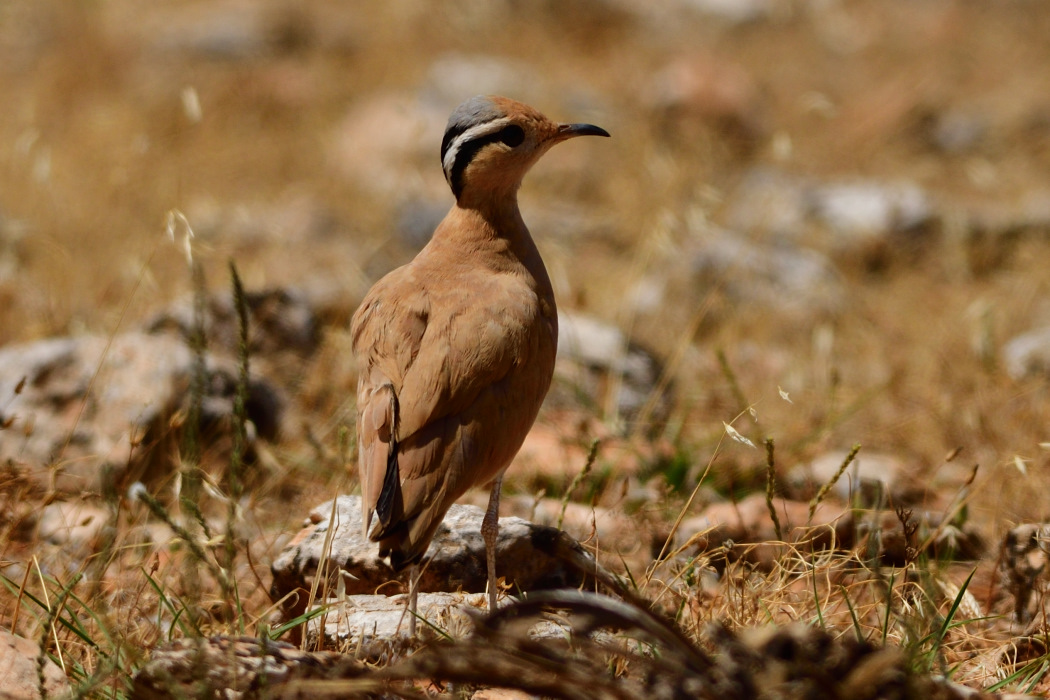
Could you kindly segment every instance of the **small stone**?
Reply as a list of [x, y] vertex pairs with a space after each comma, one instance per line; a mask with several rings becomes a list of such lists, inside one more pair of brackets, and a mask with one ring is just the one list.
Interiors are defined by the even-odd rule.
[[151, 35], [151, 44], [164, 51], [195, 54], [211, 59], [240, 60], [259, 57], [267, 52], [268, 44], [266, 26], [261, 13], [250, 6], [239, 3], [235, 6], [228, 2], [215, 4], [206, 10], [188, 13], [168, 14], [162, 24], [155, 14], [152, 18], [157, 25]]
[[913, 183], [904, 181], [887, 183], [867, 180], [858, 180], [849, 182], [836, 182], [816, 187], [811, 194], [816, 217], [843, 238], [847, 244], [851, 239], [895, 233], [918, 231], [932, 220], [932, 207], [924, 191]]
[[[0, 695], [6, 700], [35, 700], [41, 697], [38, 670], [40, 648], [36, 643], [0, 629], [0, 687]], [[47, 698], [64, 696], [70, 693], [69, 682], [59, 667], [48, 658], [44, 665], [44, 690]]]
[[956, 233], [956, 240], [961, 244], [970, 272], [976, 275], [988, 274], [1000, 269], [1010, 261], [1025, 240], [1044, 241], [1050, 229], [1050, 190], [1036, 189], [1010, 202], [997, 201], [978, 203], [963, 201], [946, 204], [945, 209], [961, 212], [961, 225], [946, 229]]
[[429, 241], [436, 228], [448, 213], [450, 205], [447, 200], [432, 201], [428, 200], [414, 200], [403, 204], [399, 209], [396, 225], [396, 231], [401, 242], [407, 249], [415, 251], [421, 250]]
[[984, 116], [976, 113], [961, 111], [947, 111], [934, 115], [929, 121], [927, 134], [930, 142], [937, 150], [950, 155], [961, 155], [975, 150], [986, 136], [989, 130], [988, 121]]
[[765, 18], [772, 14], [774, 3], [770, 0], [680, 0], [683, 8], [718, 18], [732, 24], [752, 22]]
[[369, 668], [351, 655], [328, 651], [302, 651], [289, 643], [256, 637], [194, 636], [160, 644], [152, 652], [150, 658], [134, 676], [132, 697], [142, 700], [179, 700], [185, 698], [241, 698], [245, 700], [275, 697], [302, 697], [301, 689], [294, 686], [302, 681], [317, 680], [352, 679], [369, 673]]
[[275, 9], [271, 3], [253, 3], [240, 0], [220, 0], [196, 6], [176, 9], [160, 6], [149, 12], [138, 12], [124, 22], [111, 22], [110, 31], [126, 41], [129, 33], [146, 47], [160, 53], [172, 53], [210, 60], [235, 62], [300, 52], [312, 45], [322, 44], [327, 48], [340, 50], [355, 42], [353, 33], [348, 33], [348, 13], [344, 10], [342, 15], [321, 10], [313, 14], [288, 8]]
[[520, 489], [530, 490], [560, 483], [566, 486], [586, 466], [593, 440], [599, 440], [592, 470], [599, 473], [610, 472], [618, 477], [634, 477], [647, 465], [665, 456], [667, 449], [644, 438], [623, 437], [590, 415], [570, 410], [550, 409], [532, 428], [506, 474], [506, 483], [518, 485]]
[[1014, 380], [1019, 380], [1039, 376], [1050, 376], [1050, 326], [1029, 331], [1013, 338], [1004, 345], [1002, 351], [1003, 362], [1007, 372]]
[[[103, 483], [103, 465], [126, 465], [133, 456], [143, 460], [145, 451], [132, 452], [131, 443], [159, 422], [177, 401], [177, 379], [191, 367], [191, 354], [182, 342], [171, 338], [155, 338], [137, 332], [114, 337], [111, 344], [103, 337], [59, 338], [9, 346], [0, 350], [0, 364], [6, 371], [0, 379], [0, 396], [5, 399], [4, 417], [13, 421], [0, 442], [0, 459], [11, 459], [23, 465], [41, 482], [47, 484], [47, 465], [60, 460], [62, 466], [55, 474], [55, 488], [60, 492], [101, 491]], [[21, 392], [15, 393], [16, 384], [25, 379]]]
[[314, 196], [290, 190], [274, 200], [251, 201], [232, 203], [220, 203], [209, 197], [193, 199], [187, 209], [186, 215], [196, 235], [213, 245], [221, 241], [245, 252], [259, 253], [261, 246], [289, 247], [282, 244], [289, 243], [301, 248], [308, 240], [313, 246], [323, 241], [337, 230], [335, 215]]
[[[580, 541], [598, 543], [602, 550], [628, 555], [643, 547], [640, 531], [644, 525], [638, 517], [627, 515], [618, 509], [587, 505], [571, 501], [564, 502], [565, 512], [562, 516], [563, 501], [556, 498], [535, 498], [524, 494], [501, 497], [501, 511], [507, 512], [540, 526], [557, 527], [559, 519], [565, 532]], [[480, 489], [469, 493], [465, 499], [478, 506], [484, 505], [488, 495]]]
[[396, 201], [436, 200], [447, 195], [448, 188], [442, 177], [434, 144], [440, 143], [450, 110], [440, 105], [426, 104], [404, 92], [389, 92], [375, 95], [352, 106], [333, 133], [332, 165], [362, 192], [373, 196], [394, 197]]
[[774, 0], [674, 0], [655, 4], [641, 0], [605, 0], [612, 9], [629, 12], [648, 20], [658, 19], [661, 27], [675, 27], [690, 26], [688, 22], [697, 18], [720, 21], [728, 25], [736, 25], [760, 21], [770, 16], [777, 4]]

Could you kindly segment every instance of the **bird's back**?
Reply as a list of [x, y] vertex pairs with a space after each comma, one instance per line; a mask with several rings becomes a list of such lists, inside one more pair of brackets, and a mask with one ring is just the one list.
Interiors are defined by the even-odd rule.
[[394, 271], [375, 284], [352, 321], [353, 346], [359, 369], [358, 406], [359, 463], [367, 526], [373, 510], [380, 520], [370, 535], [395, 565], [412, 562], [422, 555], [449, 506], [471, 487], [491, 483], [510, 464], [536, 417], [552, 378], [557, 342], [557, 317], [551, 284], [539, 256], [519, 217], [520, 235], [501, 236], [477, 213], [456, 207], [437, 230], [430, 244], [410, 263]]

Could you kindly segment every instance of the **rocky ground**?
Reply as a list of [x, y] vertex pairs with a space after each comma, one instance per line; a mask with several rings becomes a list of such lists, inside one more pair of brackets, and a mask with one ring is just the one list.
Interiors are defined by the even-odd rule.
[[[579, 697], [977, 697], [968, 692], [1046, 693], [1046, 618], [1050, 397], [1050, 10], [1035, 0], [752, 0], [382, 3], [200, 1], [76, 3], [18, 0], [0, 4], [0, 627], [0, 668], [12, 679], [0, 694], [183, 697], [229, 686], [246, 695], [495, 693], [491, 687]], [[614, 136], [552, 151], [525, 181], [520, 204], [551, 272], [563, 319], [556, 381], [540, 419], [505, 481], [500, 565], [507, 592], [500, 615], [483, 622], [478, 491], [452, 512], [423, 576], [421, 639], [405, 642], [401, 582], [356, 540], [353, 385], [346, 321], [371, 283], [418, 250], [451, 203], [436, 154], [449, 111], [477, 92], [515, 96], [558, 120], [595, 122]], [[246, 292], [234, 297], [231, 262]]]

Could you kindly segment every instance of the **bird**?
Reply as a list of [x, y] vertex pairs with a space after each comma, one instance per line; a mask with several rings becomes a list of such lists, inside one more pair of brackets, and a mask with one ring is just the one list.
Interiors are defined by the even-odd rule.
[[450, 506], [472, 487], [490, 486], [490, 496], [480, 530], [486, 547], [489, 611], [496, 610], [495, 550], [502, 476], [525, 440], [552, 381], [559, 324], [553, 288], [538, 249], [520, 214], [517, 194], [526, 173], [553, 145], [582, 135], [609, 136], [607, 131], [592, 124], [556, 123], [526, 104], [502, 96], [476, 96], [464, 101], [450, 115], [441, 144], [441, 165], [455, 202], [421, 251], [409, 262], [383, 276], [365, 296], [351, 320], [351, 344], [358, 371], [357, 403], [358, 469], [362, 494], [363, 531], [396, 572], [409, 568], [409, 634], [414, 636], [417, 596], [414, 582], [418, 565]]

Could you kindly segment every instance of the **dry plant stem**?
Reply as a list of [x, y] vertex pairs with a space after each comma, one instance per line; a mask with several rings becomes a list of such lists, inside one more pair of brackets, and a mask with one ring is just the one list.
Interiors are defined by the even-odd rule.
[[184, 433], [182, 442], [183, 474], [182, 495], [186, 501], [195, 503], [199, 497], [200, 487], [200, 479], [196, 471], [199, 466], [201, 450], [200, 420], [207, 376], [206, 358], [207, 342], [205, 330], [206, 301], [207, 295], [203, 270], [200, 264], [195, 262], [191, 268], [194, 291], [193, 296], [193, 324], [189, 341], [190, 349], [193, 356], [193, 367], [190, 390], [190, 402], [187, 418], [184, 424]]
[[[133, 286], [122, 305], [116, 322], [108, 335], [106, 344], [84, 391], [78, 407], [76, 415], [65, 440], [55, 459], [55, 463], [59, 463], [62, 457], [76, 433], [93, 388], [114, 340], [127, 314], [129, 308], [151, 264], [157, 249], [156, 244], [147, 258], [140, 267]], [[16, 387], [16, 394], [21, 392], [25, 379]]]
[[[47, 606], [47, 615], [42, 624], [42, 636], [37, 664], [37, 677], [39, 690], [42, 698], [47, 698], [45, 686], [45, 670], [48, 657], [46, 652], [48, 635], [54, 636], [58, 658], [62, 666], [63, 672], [68, 673], [62, 653], [55, 624], [55, 620], [60, 614], [66, 600], [75, 586], [81, 580], [82, 574], [78, 572], [61, 591], [53, 604], [46, 601], [47, 590], [45, 585], [43, 589]], [[39, 575], [39, 566], [34, 556], [34, 562]]]
[[[306, 612], [310, 610], [317, 599], [318, 589], [321, 581], [326, 579], [334, 532], [336, 528], [336, 513], [337, 499], [333, 499], [325, 539], [319, 560], [305, 608]], [[300, 636], [300, 650], [306, 650], [306, 634]], [[324, 626], [324, 616], [321, 618], [321, 630]]]
[[[705, 480], [720, 452], [727, 433], [723, 431], [703, 471], [700, 475], [694, 488], [686, 502], [680, 511], [658, 555], [650, 566], [646, 576], [646, 584], [648, 584], [657, 564], [663, 560], [676, 533], [698, 493], [701, 486]], [[749, 409], [745, 409], [734, 418], [733, 423]]]
[[[639, 241], [631, 258], [631, 267], [627, 274], [624, 289], [634, 289], [651, 265], [654, 252], [657, 248], [656, 239], [666, 234], [666, 227], [661, 221], [645, 229], [651, 232]], [[618, 425], [620, 421], [619, 406], [624, 376], [624, 365], [616, 361], [610, 373], [610, 386], [606, 393], [604, 411], [607, 421], [614, 425]], [[619, 307], [619, 322], [624, 331], [624, 345], [619, 349], [621, 358], [626, 355], [628, 338], [632, 337], [639, 308], [634, 304], [624, 304]], [[635, 431], [642, 430], [648, 421], [648, 416], [642, 416], [645, 420], [636, 422]], [[643, 415], [650, 400], [660, 396], [651, 392], [643, 409]]]
[[153, 514], [167, 524], [179, 538], [185, 542], [196, 560], [206, 565], [220, 583], [220, 585], [228, 586], [227, 577], [227, 572], [210, 559], [196, 538], [186, 529], [177, 523], [158, 501], [144, 490], [136, 496], [144, 502]]
[[777, 540], [783, 541], [781, 526], [774, 504], [775, 486], [774, 442], [772, 438], [767, 438], [765, 442], [767, 462], [766, 504], [773, 524]]
[[560, 530], [562, 529], [564, 518], [569, 500], [573, 492], [591, 470], [595, 461], [600, 443], [600, 439], [594, 439], [590, 447], [585, 464], [575, 477], [566, 490], [562, 499], [560, 515], [556, 527]]
[[[207, 294], [203, 269], [199, 262], [193, 261], [190, 266], [193, 285], [193, 324], [189, 341], [190, 350], [193, 360], [190, 384], [189, 405], [181, 442], [182, 457], [178, 484], [178, 501], [181, 508], [194, 517], [185, 521], [187, 541], [194, 541], [191, 550], [196, 544], [196, 536], [189, 534], [192, 527], [194, 533], [203, 532], [210, 539], [207, 524], [199, 507], [202, 492], [200, 468], [200, 460], [202, 452], [200, 426], [207, 381], [205, 318]], [[202, 592], [198, 569], [188, 558], [183, 573], [184, 584], [192, 600], [199, 600]]]
[[647, 585], [655, 569], [656, 564], [663, 560], [673, 539], [700, 489], [720, 451], [722, 442], [725, 438], [725, 433], [723, 432], [704, 470], [685, 504], [680, 510], [672, 527], [658, 555], [647, 571], [646, 580]]
[[855, 443], [840, 466], [833, 476], [822, 486], [814, 498], [810, 501], [808, 519], [807, 524], [811, 523], [816, 509], [826, 496], [830, 490], [846, 470], [855, 458], [861, 447], [861, 443]]
[[[231, 259], [229, 264], [233, 289], [234, 304], [237, 312], [239, 336], [238, 341], [238, 375], [233, 408], [233, 442], [227, 478], [229, 493], [225, 538], [226, 569], [233, 573], [236, 554], [234, 525], [237, 518], [237, 510], [242, 492], [242, 469], [247, 440], [247, 417], [246, 406], [249, 370], [249, 332], [248, 307], [243, 287], [235, 265]], [[233, 589], [223, 591], [224, 597], [234, 605], [240, 633], [244, 634], [244, 622], [235, 578], [231, 577]]]
[[693, 340], [703, 321], [714, 302], [716, 292], [721, 283], [711, 288], [691, 318], [672, 354], [670, 356], [656, 384], [650, 393], [649, 397], [637, 417], [632, 435], [636, 438], [642, 434], [641, 428], [649, 423], [661, 396], [665, 393], [672, 380], [693, 344]]
[[748, 411], [749, 404], [729, 363], [725, 351], [721, 348], [717, 348], [716, 353], [720, 368], [730, 388], [732, 394], [738, 405], [738, 409], [743, 413]]
[[899, 506], [893, 510], [901, 525], [905, 543], [905, 566], [912, 564], [918, 557], [922, 553], [920, 549], [916, 547], [914, 540], [915, 535], [919, 527], [919, 523], [912, 519], [912, 510]]
[[231, 519], [234, 513], [235, 504], [242, 491], [241, 471], [243, 467], [243, 459], [247, 441], [246, 425], [247, 421], [246, 405], [250, 364], [249, 343], [249, 323], [248, 306], [243, 287], [234, 262], [230, 260], [230, 268], [233, 290], [234, 302], [238, 319], [238, 378], [234, 400], [234, 437], [228, 478], [231, 495]]
[[16, 632], [18, 628], [19, 613], [22, 606], [28, 581], [31, 571], [31, 567], [26, 567], [15, 603], [10, 626], [11, 631]]
[[953, 500], [946, 509], [937, 528], [927, 536], [925, 540], [919, 545], [919, 550], [924, 551], [939, 538], [945, 529], [954, 521], [957, 514], [967, 503], [971, 495], [970, 488], [974, 482], [979, 469], [979, 464], [974, 464], [969, 476], [959, 489]]

